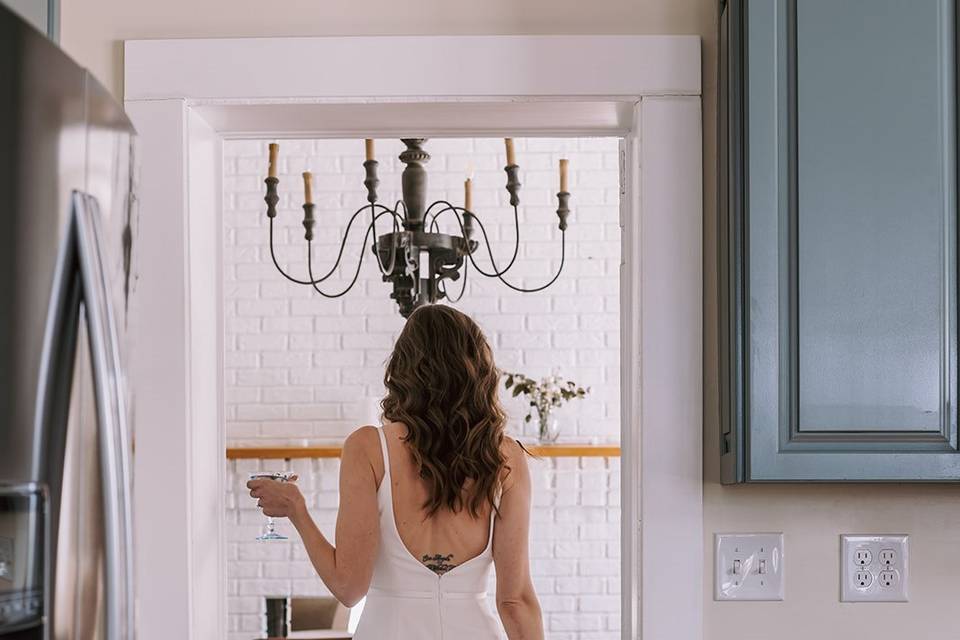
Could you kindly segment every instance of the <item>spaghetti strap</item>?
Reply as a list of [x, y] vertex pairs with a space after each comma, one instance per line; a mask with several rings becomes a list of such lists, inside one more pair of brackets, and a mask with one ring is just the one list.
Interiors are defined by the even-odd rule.
[[489, 551], [491, 547], [493, 539], [495, 522], [496, 517], [500, 505], [502, 494], [502, 485], [498, 485], [494, 497], [493, 505], [491, 509], [487, 547], [486, 551]]
[[390, 477], [390, 465], [388, 449], [385, 434], [382, 426], [377, 429], [381, 446], [381, 450], [384, 468], [384, 475], [381, 484], [385, 480], [389, 481]]

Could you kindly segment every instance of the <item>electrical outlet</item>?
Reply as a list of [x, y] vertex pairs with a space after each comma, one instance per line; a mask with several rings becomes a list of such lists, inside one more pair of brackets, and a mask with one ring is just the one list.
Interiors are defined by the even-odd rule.
[[715, 534], [715, 600], [767, 600], [778, 601], [784, 599], [784, 546], [782, 533], [755, 533], [751, 534]]
[[908, 600], [907, 588], [908, 574], [908, 535], [841, 535], [841, 602], [904, 602]]
[[889, 570], [885, 570], [880, 572], [878, 578], [881, 586], [885, 588], [892, 588], [895, 584], [897, 580], [897, 575], [895, 571]]

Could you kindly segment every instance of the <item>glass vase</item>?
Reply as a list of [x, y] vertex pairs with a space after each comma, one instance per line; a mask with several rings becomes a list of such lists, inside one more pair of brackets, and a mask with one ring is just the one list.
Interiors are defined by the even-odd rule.
[[541, 444], [551, 444], [556, 442], [560, 434], [560, 424], [558, 419], [549, 413], [545, 415], [538, 415], [539, 428], [538, 433], [538, 442]]

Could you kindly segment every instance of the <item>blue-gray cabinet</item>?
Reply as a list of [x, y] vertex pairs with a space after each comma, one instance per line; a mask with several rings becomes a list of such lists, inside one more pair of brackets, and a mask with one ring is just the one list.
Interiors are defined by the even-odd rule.
[[720, 133], [721, 455], [724, 482], [787, 481], [960, 481], [957, 411], [957, 8], [950, 0], [729, 0], [721, 4]]
[[55, 42], [59, 42], [59, 0], [0, 0], [0, 4], [6, 5], [35, 28], [44, 33]]

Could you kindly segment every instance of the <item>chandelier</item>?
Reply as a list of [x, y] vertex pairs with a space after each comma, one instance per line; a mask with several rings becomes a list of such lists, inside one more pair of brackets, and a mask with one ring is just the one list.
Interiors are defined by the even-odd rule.
[[[507, 178], [506, 187], [514, 216], [515, 242], [511, 258], [502, 268], [498, 267], [484, 225], [472, 207], [472, 178], [464, 182], [464, 206], [456, 206], [442, 199], [426, 206], [427, 172], [424, 166], [431, 157], [423, 148], [428, 139], [401, 139], [406, 148], [398, 157], [405, 167], [402, 173], [402, 199], [390, 208], [378, 202], [377, 188], [379, 184], [373, 140], [365, 139], [366, 159], [363, 164], [368, 203], [353, 213], [348, 222], [333, 266], [318, 276], [315, 271], [312, 245], [316, 223], [312, 192], [313, 184], [311, 171], [303, 172], [304, 189], [303, 222], [306, 244], [306, 279], [291, 276], [280, 265], [274, 252], [274, 221], [279, 200], [277, 171], [278, 143], [269, 144], [269, 174], [265, 181], [270, 253], [275, 267], [287, 279], [294, 283], [311, 287], [324, 298], [338, 298], [350, 291], [358, 280], [368, 242], [384, 281], [392, 284], [391, 298], [395, 300], [403, 317], [408, 317], [417, 306], [444, 300], [455, 303], [461, 299], [465, 291], [469, 264], [482, 276], [499, 280], [509, 288], [522, 293], [531, 293], [546, 289], [560, 277], [565, 261], [565, 242], [570, 194], [567, 190], [568, 160], [559, 160], [558, 225], [561, 233], [559, 269], [545, 284], [527, 289], [511, 283], [505, 277], [517, 260], [520, 239], [518, 166], [515, 160], [513, 140], [508, 137], [505, 141]], [[331, 277], [340, 266], [349, 235], [355, 221], [365, 213], [369, 216], [361, 252], [351, 282], [339, 292], [326, 292], [319, 286]], [[461, 235], [441, 233], [438, 220], [444, 215], [455, 220]], [[474, 258], [481, 244], [474, 238], [478, 226], [490, 265], [483, 269]], [[448, 294], [445, 281], [462, 280], [460, 290], [456, 296]], [[382, 224], [390, 230], [378, 235], [377, 224], [382, 217], [388, 217]]]

